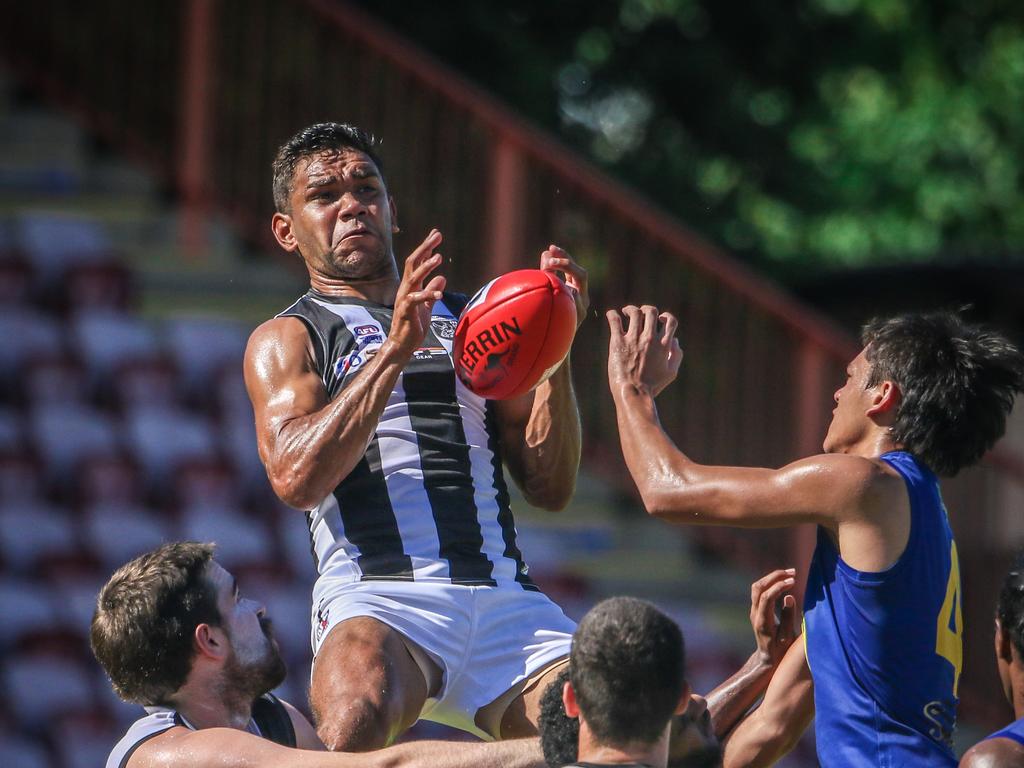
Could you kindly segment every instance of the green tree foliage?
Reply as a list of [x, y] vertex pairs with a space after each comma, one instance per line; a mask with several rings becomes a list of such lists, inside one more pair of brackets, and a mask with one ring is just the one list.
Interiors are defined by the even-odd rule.
[[918, 261], [948, 255], [958, 258], [1008, 259], [1024, 247], [1024, 4], [1010, 0], [711, 0], [624, 0], [407, 3], [380, 0], [366, 7], [387, 20], [636, 187], [640, 188], [692, 227], [783, 276], [836, 266]]

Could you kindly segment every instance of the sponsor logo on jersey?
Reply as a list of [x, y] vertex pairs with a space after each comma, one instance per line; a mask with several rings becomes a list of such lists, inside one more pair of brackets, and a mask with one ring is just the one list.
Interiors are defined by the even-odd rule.
[[446, 316], [432, 316], [431, 321], [431, 327], [434, 333], [438, 338], [448, 340], [454, 339], [457, 325], [456, 319]]
[[424, 348], [419, 348], [413, 352], [413, 358], [417, 360], [428, 360], [436, 357], [445, 356], [448, 354], [446, 349], [442, 347], [422, 347]]
[[361, 325], [355, 327], [353, 330], [356, 338], [374, 334], [378, 334], [381, 332], [381, 328], [376, 325]]
[[342, 377], [359, 369], [365, 363], [369, 356], [364, 354], [359, 350], [355, 350], [346, 355], [339, 357], [335, 364], [335, 376]]

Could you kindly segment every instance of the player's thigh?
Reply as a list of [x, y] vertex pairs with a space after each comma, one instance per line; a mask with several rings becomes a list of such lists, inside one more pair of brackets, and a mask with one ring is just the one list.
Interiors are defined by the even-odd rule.
[[500, 727], [500, 738], [505, 739], [533, 736], [537, 734], [541, 699], [545, 690], [558, 676], [568, 662], [568, 658], [555, 661], [530, 680], [527, 686], [508, 706], [501, 718]]
[[361, 701], [368, 703], [387, 715], [389, 721], [409, 725], [416, 720], [427, 698], [427, 686], [422, 672], [411, 656], [401, 635], [382, 622], [370, 617], [355, 617], [341, 622], [332, 628], [319, 649], [313, 666], [310, 699], [318, 723], [330, 719], [333, 713], [344, 711], [348, 702]]

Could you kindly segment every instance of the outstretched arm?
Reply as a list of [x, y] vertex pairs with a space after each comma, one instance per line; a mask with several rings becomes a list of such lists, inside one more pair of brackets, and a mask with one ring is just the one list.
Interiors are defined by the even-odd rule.
[[[571, 368], [568, 355], [555, 373], [533, 391], [519, 398], [495, 402], [500, 437], [504, 459], [510, 473], [528, 501], [534, 506], [555, 511], [565, 507], [573, 495], [581, 454], [581, 427], [577, 403], [571, 377]], [[577, 308], [577, 328], [585, 318], [589, 303], [586, 272], [570, 258], [563, 249], [553, 245], [541, 255], [540, 269], [564, 272], [566, 284], [573, 292]]]
[[624, 457], [649, 513], [679, 524], [720, 524], [748, 527], [775, 527], [810, 521], [835, 529], [837, 523], [863, 512], [863, 503], [880, 471], [876, 463], [858, 456], [834, 454], [811, 457], [778, 469], [708, 466], [693, 461], [675, 445], [661, 427], [654, 397], [675, 378], [683, 356], [675, 336], [677, 321], [670, 313], [659, 313], [655, 306], [628, 307], [621, 314], [611, 310], [607, 315], [610, 331], [608, 372]]
[[431, 307], [441, 296], [445, 278], [436, 276], [426, 282], [429, 274], [441, 264], [440, 254], [432, 254], [442, 237], [435, 229], [407, 260], [398, 290], [390, 333], [376, 355], [353, 378], [340, 395], [330, 403], [315, 367], [315, 357], [305, 327], [297, 318], [277, 318], [264, 323], [251, 336], [244, 358], [245, 383], [254, 407], [258, 447], [270, 481], [279, 498], [293, 507], [308, 509], [322, 501], [356, 465], [364, 453], [400, 373], [424, 337], [429, 324]]
[[[795, 615], [795, 597], [786, 593], [795, 585], [795, 569], [773, 571], [752, 584], [750, 617], [757, 648], [745, 664], [736, 673], [706, 696], [707, 703], [716, 735], [721, 740], [729, 733], [766, 690], [774, 672], [796, 638]], [[775, 605], [782, 599], [779, 619], [775, 614]]]
[[244, 731], [225, 728], [215, 728], [192, 731], [178, 726], [141, 744], [128, 761], [127, 768], [541, 768], [545, 765], [538, 738], [534, 738], [492, 743], [475, 743], [428, 741], [409, 742], [369, 753], [334, 753], [284, 747]]
[[744, 718], [724, 741], [724, 768], [759, 768], [772, 765], [793, 748], [814, 716], [813, 685], [803, 642], [793, 642], [773, 676], [760, 706]]

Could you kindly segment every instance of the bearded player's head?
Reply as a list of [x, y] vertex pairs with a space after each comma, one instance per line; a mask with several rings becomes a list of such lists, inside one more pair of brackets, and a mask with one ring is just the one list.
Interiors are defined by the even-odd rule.
[[177, 706], [185, 689], [215, 690], [221, 695], [249, 704], [284, 681], [286, 669], [263, 606], [240, 595], [234, 578], [213, 559], [213, 544], [177, 541], [139, 557], [118, 569], [99, 593], [91, 628], [91, 643], [94, 654], [107, 673], [116, 692], [123, 700], [148, 706]]

